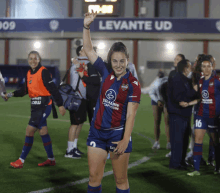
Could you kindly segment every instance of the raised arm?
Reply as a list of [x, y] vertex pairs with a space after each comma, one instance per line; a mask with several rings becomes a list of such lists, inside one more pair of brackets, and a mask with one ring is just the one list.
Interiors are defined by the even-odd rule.
[[84, 20], [83, 35], [83, 47], [86, 54], [88, 58], [92, 65], [96, 61], [98, 57], [96, 53], [93, 48], [91, 40], [90, 31], [90, 25], [94, 20], [97, 14], [97, 11], [95, 14], [92, 10], [92, 13], [86, 13], [85, 16]]

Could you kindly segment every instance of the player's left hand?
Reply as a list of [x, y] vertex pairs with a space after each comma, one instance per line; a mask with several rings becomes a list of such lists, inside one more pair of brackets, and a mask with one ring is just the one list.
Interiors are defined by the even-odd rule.
[[163, 107], [163, 103], [159, 100], [157, 104], [159, 105], [157, 106], [162, 108]]
[[188, 103], [186, 102], [182, 102], [184, 101], [180, 102], [179, 101], [179, 105], [183, 107], [188, 107]]
[[112, 144], [117, 144], [117, 146], [114, 151], [115, 154], [122, 155], [124, 153], [128, 146], [129, 140], [123, 139], [120, 141], [116, 142], [112, 142]]
[[60, 106], [59, 109], [60, 114], [63, 116], [65, 115], [66, 111], [67, 110], [63, 107], [65, 106]]

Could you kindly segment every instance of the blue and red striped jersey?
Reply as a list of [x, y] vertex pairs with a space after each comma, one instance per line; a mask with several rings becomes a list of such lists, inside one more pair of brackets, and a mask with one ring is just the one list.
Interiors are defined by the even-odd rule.
[[129, 102], [135, 102], [140, 103], [140, 99], [141, 93], [140, 84], [136, 78], [127, 69], [127, 73], [118, 81], [112, 70], [109, 72], [104, 61], [99, 57], [94, 64], [94, 66], [101, 75], [102, 77], [102, 81], [101, 85], [100, 94], [96, 104], [94, 115], [91, 123], [91, 127], [98, 129], [113, 129], [124, 128], [126, 120], [127, 108]]
[[207, 80], [203, 77], [199, 80], [199, 89], [201, 97], [201, 100], [199, 104], [198, 105], [198, 109], [197, 114], [200, 116], [211, 118], [214, 118], [220, 115], [220, 79], [218, 76], [214, 75]]

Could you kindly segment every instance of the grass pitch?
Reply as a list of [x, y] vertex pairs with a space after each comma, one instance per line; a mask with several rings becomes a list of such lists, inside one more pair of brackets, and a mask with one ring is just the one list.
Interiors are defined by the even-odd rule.
[[[58, 120], [53, 119], [51, 114], [48, 119], [48, 128], [52, 141], [53, 149], [57, 165], [53, 167], [38, 167], [37, 164], [46, 160], [46, 155], [41, 138], [37, 132], [34, 137], [34, 143], [22, 169], [17, 169], [11, 168], [9, 164], [19, 158], [24, 144], [25, 134], [25, 129], [28, 123], [30, 114], [30, 99], [26, 96], [22, 98], [11, 98], [7, 103], [0, 99], [0, 145], [1, 149], [0, 154], [0, 193], [19, 193], [36, 191], [52, 187], [62, 186], [66, 184], [88, 178], [89, 174], [86, 154], [79, 160], [75, 160], [63, 157], [67, 148], [68, 130], [70, 124], [68, 111], [64, 117], [59, 116]], [[201, 176], [191, 177], [186, 176], [187, 172], [168, 169], [169, 159], [164, 156], [169, 151], [165, 149], [166, 145], [166, 140], [163, 119], [161, 126], [161, 140], [160, 138], [161, 149], [156, 151], [151, 150], [152, 142], [143, 136], [154, 139], [153, 130], [153, 116], [150, 102], [150, 98], [146, 95], [142, 95], [141, 103], [139, 107], [135, 122], [135, 126], [132, 134], [133, 144], [133, 151], [130, 157], [130, 163], [137, 161], [146, 156], [151, 157], [148, 161], [130, 169], [128, 172], [131, 193], [173, 193], [177, 192], [190, 193], [205, 193], [210, 192], [214, 193], [220, 191], [220, 176], [213, 174], [214, 167], [208, 166], [201, 167]], [[49, 192], [58, 193], [72, 192], [81, 193], [87, 193], [87, 182], [59, 189], [57, 188]], [[113, 174], [103, 178], [102, 185], [103, 193], [115, 193], [116, 189]], [[87, 153], [86, 141], [89, 130], [88, 121], [83, 127], [78, 143], [78, 147], [82, 152]], [[207, 160], [208, 148], [208, 137], [206, 136], [204, 142], [204, 156]], [[111, 165], [111, 161], [107, 160], [105, 172], [112, 170]]]

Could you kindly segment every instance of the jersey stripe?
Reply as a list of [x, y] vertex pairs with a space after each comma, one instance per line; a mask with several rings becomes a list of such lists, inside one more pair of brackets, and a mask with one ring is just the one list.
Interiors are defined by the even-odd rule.
[[[203, 116], [203, 104], [201, 101], [199, 105], [198, 114], [199, 116]], [[200, 92], [201, 97], [202, 95], [203, 85], [204, 79], [200, 79], [199, 82]], [[201, 88], [200, 86], [201, 84]]]
[[212, 99], [212, 104], [209, 104], [209, 118], [213, 118], [215, 117], [216, 109], [215, 93], [215, 85], [214, 81], [215, 79], [213, 76], [209, 82], [208, 90], [209, 94], [209, 98]]
[[[125, 117], [122, 117], [127, 113], [123, 113], [124, 106], [128, 106], [126, 104], [127, 94], [128, 96], [128, 91], [129, 87], [127, 79], [122, 78], [124, 79], [121, 82], [121, 84], [118, 84], [119, 89], [118, 87], [117, 90], [118, 91], [117, 98], [117, 102], [121, 103], [119, 104], [119, 108], [118, 110], [114, 109], [112, 112], [112, 117], [111, 124], [113, 128], [115, 127], [124, 126], [121, 122], [125, 123]], [[120, 125], [117, 124], [120, 123]], [[122, 116], [117, 116], [120, 115]]]
[[[113, 76], [113, 71], [112, 73], [108, 75], [103, 84], [101, 90], [102, 90], [99, 101], [99, 104], [102, 104], [103, 102], [104, 97], [105, 99], [105, 90], [108, 90], [114, 82], [115, 78], [112, 80], [110, 80], [111, 76], [112, 74]], [[94, 125], [96, 129], [101, 129], [103, 115], [105, 110], [105, 106], [103, 105], [101, 105], [98, 110], [97, 114], [96, 115], [95, 121], [95, 125]]]

